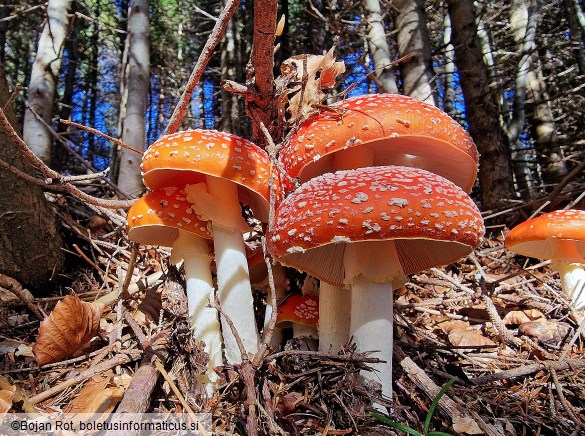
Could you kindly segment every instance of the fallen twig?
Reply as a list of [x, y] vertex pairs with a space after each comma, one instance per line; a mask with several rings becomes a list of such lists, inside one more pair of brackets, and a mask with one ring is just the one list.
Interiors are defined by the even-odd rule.
[[550, 371], [551, 368], [558, 371], [570, 369], [578, 369], [585, 368], [585, 360], [579, 359], [568, 359], [561, 361], [553, 361], [549, 360], [504, 371], [472, 379], [471, 380], [472, 383], [477, 386], [485, 385], [497, 381], [506, 380], [531, 374], [541, 370], [546, 370]]
[[45, 400], [61, 392], [70, 387], [76, 386], [92, 376], [108, 370], [115, 367], [138, 359], [142, 353], [134, 351], [129, 351], [128, 354], [119, 354], [108, 360], [96, 365], [90, 367], [64, 382], [46, 390], [28, 399], [30, 403], [35, 404]]
[[0, 274], [0, 288], [8, 291], [14, 294], [20, 301], [24, 303], [27, 308], [31, 311], [38, 320], [43, 321], [44, 317], [38, 308], [26, 296], [23, 289], [21, 284], [16, 280], [3, 274]]

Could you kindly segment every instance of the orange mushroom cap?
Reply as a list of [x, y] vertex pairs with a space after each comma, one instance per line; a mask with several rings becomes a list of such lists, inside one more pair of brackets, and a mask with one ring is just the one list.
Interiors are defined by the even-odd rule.
[[[552, 259], [576, 261], [585, 259], [585, 211], [577, 210], [557, 210], [528, 220], [513, 228], [506, 237], [505, 246], [510, 250], [525, 256], [543, 259]], [[560, 247], [570, 247], [570, 252], [563, 253]], [[563, 241], [569, 242], [572, 244], [557, 244]]]
[[[220, 177], [229, 180], [238, 185], [240, 202], [250, 204], [259, 219], [266, 221], [268, 216], [270, 193], [269, 181], [270, 177], [270, 160], [267, 153], [251, 142], [231, 134], [212, 130], [195, 129], [167, 135], [152, 144], [142, 158], [142, 168], [144, 183], [147, 187], [154, 190], [167, 186], [180, 186], [205, 182], [206, 176]], [[281, 195], [279, 177], [274, 177], [278, 201]]]
[[295, 294], [288, 296], [283, 304], [278, 307], [277, 325], [282, 324], [287, 322], [299, 324], [311, 327], [317, 329], [319, 317], [319, 299], [315, 296]]
[[470, 253], [479, 243], [485, 231], [480, 212], [468, 195], [459, 187], [442, 177], [424, 170], [397, 166], [385, 167], [371, 167], [338, 172], [317, 177], [304, 184], [285, 199], [276, 211], [275, 222], [267, 238], [269, 251], [283, 264], [295, 267], [331, 284], [340, 285], [344, 282], [343, 257], [345, 244], [362, 241], [394, 240], [403, 271], [407, 275], [427, 268], [450, 263]]
[[145, 244], [171, 247], [179, 235], [179, 229], [196, 234], [206, 239], [211, 239], [211, 235], [206, 222], [199, 219], [193, 210], [191, 205], [187, 200], [185, 191], [181, 188], [173, 187], [166, 187], [149, 193], [135, 202], [127, 213], [128, 231], [128, 238], [134, 241]]
[[479, 156], [472, 138], [458, 123], [438, 108], [407, 96], [388, 94], [374, 94], [350, 98], [331, 106], [331, 110], [321, 112], [309, 118], [285, 142], [280, 153], [280, 162], [291, 177], [298, 177], [304, 182], [314, 177], [334, 170], [332, 162], [334, 153], [343, 150], [361, 150], [365, 147], [370, 147], [374, 154], [373, 166], [400, 165], [424, 169], [440, 175], [452, 181], [467, 192], [471, 190], [477, 175]]

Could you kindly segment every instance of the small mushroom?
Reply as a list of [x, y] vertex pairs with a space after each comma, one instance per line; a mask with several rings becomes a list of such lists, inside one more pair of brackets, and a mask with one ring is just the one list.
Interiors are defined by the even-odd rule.
[[337, 286], [344, 285], [351, 288], [351, 317], [350, 332], [360, 351], [381, 351], [375, 355], [385, 362], [373, 365], [377, 372], [363, 374], [366, 379], [380, 379], [385, 396], [391, 397], [392, 385], [393, 289], [406, 283], [406, 275], [435, 266], [447, 264], [467, 255], [478, 245], [484, 233], [483, 219], [475, 204], [462, 189], [442, 177], [420, 169], [393, 166], [363, 168], [322, 175], [310, 180], [285, 199], [276, 211], [275, 222], [267, 238], [269, 251], [283, 264], [294, 267]]
[[319, 304], [318, 297], [308, 295], [294, 294], [286, 298], [278, 308], [277, 326], [281, 328], [292, 327], [294, 339], [299, 339], [306, 340], [307, 348], [314, 349], [312, 342], [318, 338], [319, 308]]
[[505, 241], [506, 249], [525, 256], [551, 260], [551, 268], [559, 272], [563, 291], [568, 298], [573, 308], [581, 311], [585, 306], [585, 211], [577, 210], [557, 210], [528, 220], [518, 225], [509, 232]]
[[206, 222], [199, 219], [188, 200], [184, 189], [175, 187], [166, 187], [149, 193], [136, 201], [130, 209], [127, 216], [128, 226], [127, 230], [129, 239], [144, 244], [172, 247], [171, 261], [177, 263], [183, 260], [186, 279], [186, 291], [188, 303], [188, 311], [195, 339], [205, 343], [205, 351], [209, 356], [208, 369], [202, 378], [208, 394], [213, 394], [219, 377], [212, 368], [223, 365], [220, 325], [217, 310], [208, 306], [214, 297], [212, 277], [210, 266], [212, 258], [208, 241], [211, 237]]
[[[185, 185], [188, 200], [198, 215], [211, 223], [217, 272], [218, 299], [224, 312], [230, 318], [240, 337], [247, 352], [255, 355], [259, 344], [243, 233], [249, 230], [243, 218], [240, 203], [249, 204], [256, 218], [266, 222], [268, 217], [270, 190], [269, 183], [271, 167], [267, 153], [249, 141], [231, 134], [210, 130], [195, 129], [168, 135], [153, 143], [143, 156], [142, 167], [145, 185], [151, 189], [178, 184]], [[226, 320], [221, 316], [226, 359], [229, 364], [241, 363], [242, 357], [234, 336]], [[275, 177], [277, 200], [280, 195], [279, 178]]]

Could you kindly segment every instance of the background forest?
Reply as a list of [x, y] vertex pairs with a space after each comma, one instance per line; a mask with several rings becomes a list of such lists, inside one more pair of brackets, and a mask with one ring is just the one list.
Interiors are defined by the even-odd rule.
[[[475, 387], [456, 385], [452, 388], [461, 399], [479, 399], [473, 412], [456, 422], [455, 415], [465, 409], [465, 400], [442, 410], [434, 425], [463, 434], [568, 434], [583, 428], [582, 379], [559, 378], [556, 373], [579, 364], [565, 360], [527, 385], [487, 376], [494, 368], [511, 371], [537, 360], [555, 361], [562, 348], [511, 339], [500, 317], [512, 309], [540, 310], [555, 320], [569, 320], [568, 306], [557, 298], [557, 277], [542, 263], [525, 273], [503, 249], [502, 234], [532, 214], [568, 207], [583, 210], [585, 191], [585, 3], [581, 0], [305, 0], [280, 0], [276, 19], [263, 15], [267, 2], [198, 0], [53, 0], [40, 4], [9, 0], [0, 5], [0, 98], [2, 109], [0, 145], [0, 289], [17, 293], [28, 287], [40, 295], [35, 302], [48, 312], [53, 302], [45, 291], [74, 292], [86, 300], [120, 285], [137, 260], [141, 269], [134, 277], [160, 270], [166, 254], [131, 245], [124, 237], [124, 212], [143, 192], [139, 153], [168, 131], [203, 128], [230, 132], [266, 146], [250, 115], [262, 117], [278, 146], [301, 118], [278, 98], [298, 84], [281, 73], [289, 58], [331, 53], [346, 66], [322, 103], [328, 105], [351, 96], [378, 93], [402, 93], [443, 109], [469, 131], [480, 153], [479, 174], [471, 195], [483, 213], [488, 237], [474, 256], [453, 267], [420, 274], [398, 296], [398, 328], [404, 335], [401, 346], [415, 361], [394, 350], [404, 365], [398, 378], [396, 408], [398, 420], [421, 429], [425, 407], [437, 393], [433, 382], [417, 382], [419, 374], [438, 372], [438, 386], [452, 373], [444, 367], [454, 364], [485, 375]], [[244, 402], [242, 390], [216, 401], [227, 433], [244, 428], [276, 433], [276, 429], [319, 428], [328, 420], [348, 433], [376, 425], [364, 411], [368, 396], [352, 389], [338, 402], [304, 392], [305, 412], [322, 413], [315, 405], [324, 400], [331, 414], [293, 423], [270, 410], [253, 425], [246, 413], [229, 407]], [[441, 351], [448, 332], [436, 333], [423, 316], [479, 323], [486, 337], [499, 338], [507, 357], [470, 357]], [[326, 365], [333, 383], [360, 369], [362, 355], [349, 366], [316, 360], [280, 360], [282, 373], [313, 371], [315, 365]], [[228, 7], [235, 11], [187, 101], [183, 95], [196, 63], [207, 54]], [[293, 387], [276, 392], [267, 387], [275, 398], [287, 398], [277, 413], [287, 415], [301, 401]], [[5, 337], [19, 337], [23, 344], [33, 342], [37, 324], [21, 331], [7, 320]], [[483, 286], [513, 292], [494, 300], [474, 292], [480, 270]], [[26, 361], [6, 360], [5, 371], [20, 376]], [[447, 298], [458, 289], [451, 306], [434, 308], [430, 303], [437, 295]], [[27, 303], [11, 302], [3, 316], [27, 306], [40, 321], [44, 317]], [[272, 375], [260, 361], [255, 381], [259, 387]], [[258, 33], [268, 35], [268, 47], [276, 46], [274, 53], [261, 52]], [[38, 405], [52, 396], [36, 393], [34, 386], [27, 399]], [[65, 372], [47, 370], [54, 385], [62, 383]], [[140, 359], [140, 353], [118, 361], [111, 357], [112, 367]], [[196, 367], [173, 348], [175, 362]], [[177, 103], [185, 102], [185, 113], [176, 118]], [[31, 149], [23, 150], [10, 125]], [[437, 346], [428, 355], [417, 343]], [[179, 390], [189, 392], [188, 382], [178, 380]], [[310, 378], [299, 384], [322, 383]], [[579, 328], [572, 319], [571, 332]], [[417, 389], [427, 397], [410, 393]]]
[[[486, 1], [370, 1], [358, 2], [281, 2], [278, 15], [287, 17], [275, 56], [275, 72], [278, 76], [280, 62], [296, 54], [323, 54], [335, 45], [337, 58], [346, 62], [346, 72], [331, 93], [330, 102], [340, 99], [343, 91], [355, 85], [346, 96], [377, 92], [399, 92], [439, 106], [468, 128], [478, 146], [482, 158], [477, 198], [487, 207], [502, 199], [529, 201], [547, 193], [580, 162], [583, 136], [583, 95], [585, 20], [579, 0], [490, 2]], [[122, 139], [140, 150], [161, 136], [222, 6], [219, 2], [160, 1], [136, 2], [135, 8], [142, 8], [133, 24], [128, 21], [128, 2], [98, 0], [89, 2], [64, 1], [51, 3], [69, 12], [61, 46], [62, 60], [54, 78], [54, 99], [42, 102], [45, 118], [95, 170], [110, 168], [111, 181], [117, 182], [120, 173], [119, 154], [106, 139], [57, 121], [70, 120]], [[242, 1], [190, 102], [182, 128], [214, 128], [250, 137], [250, 126], [244, 112], [244, 101], [222, 89], [222, 80], [244, 83], [252, 43], [253, 3]], [[16, 2], [1, 7], [0, 55], [11, 90], [28, 86], [47, 12], [45, 7]], [[76, 175], [87, 170], [58, 144], [50, 148], [52, 167]], [[139, 130], [129, 112], [144, 108], [145, 135], [124, 133], [124, 129]], [[25, 92], [19, 92], [15, 99], [16, 115], [23, 121]], [[384, 66], [405, 55], [414, 56], [391, 67]], [[131, 77], [136, 64], [141, 70], [138, 76]], [[121, 188], [129, 186], [122, 179]]]

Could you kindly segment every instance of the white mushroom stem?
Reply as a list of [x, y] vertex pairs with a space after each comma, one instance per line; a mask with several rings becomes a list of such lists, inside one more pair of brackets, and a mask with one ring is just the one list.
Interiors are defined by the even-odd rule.
[[580, 310], [585, 307], [585, 265], [581, 263], [577, 263], [566, 261], [555, 261], [550, 265], [553, 269], [559, 272], [563, 291], [570, 301], [573, 309]]
[[368, 380], [375, 380], [381, 383], [383, 395], [392, 400], [392, 363], [393, 341], [393, 289], [400, 286], [406, 281], [393, 241], [369, 241], [365, 242], [350, 243], [345, 247], [344, 262], [346, 285], [351, 286], [351, 313], [350, 332], [360, 352], [377, 351], [372, 357], [377, 357], [385, 362], [371, 365], [376, 372], [362, 372], [363, 377]]
[[215, 308], [209, 307], [214, 297], [214, 291], [210, 266], [212, 257], [210, 256], [206, 240], [190, 232], [179, 230], [179, 238], [174, 242], [171, 261], [175, 263], [183, 259], [186, 278], [186, 290], [188, 302], [188, 311], [194, 339], [205, 343], [204, 351], [209, 355], [207, 370], [201, 377], [199, 381], [204, 384], [209, 398], [216, 390], [219, 377], [213, 368], [223, 365], [222, 356], [222, 346], [220, 326], [218, 312]]
[[[344, 345], [348, 342], [350, 335], [350, 317], [352, 301], [351, 292], [343, 287], [329, 284], [321, 280], [319, 294], [319, 352], [336, 353]], [[352, 150], [341, 150], [336, 152], [333, 157], [333, 165], [336, 170], [355, 169], [355, 168], [372, 166], [374, 161], [374, 151], [369, 147], [365, 146], [360, 148], [359, 154]]]
[[[206, 177], [206, 188], [200, 185], [188, 185], [185, 189], [188, 194], [188, 201], [192, 203], [197, 214], [212, 222], [212, 229], [217, 275], [218, 297], [221, 306], [226, 316], [230, 318], [242, 341], [246, 352], [254, 354], [258, 351], [258, 333], [255, 320], [251, 287], [243, 233], [248, 229], [242, 217], [240, 204], [238, 200], [237, 185], [227, 180], [215, 177]], [[235, 338], [231, 329], [225, 319], [221, 318], [226, 360], [228, 364], [238, 364], [242, 362], [242, 357]]]
[[559, 272], [563, 291], [570, 301], [573, 309], [580, 310], [585, 307], [585, 260], [578, 250], [574, 241], [569, 239], [553, 238], [552, 245], [553, 249], [551, 267], [554, 270]]
[[343, 345], [347, 344], [350, 336], [351, 292], [342, 287], [337, 286], [321, 281], [319, 289], [319, 351], [327, 353], [337, 353]]

